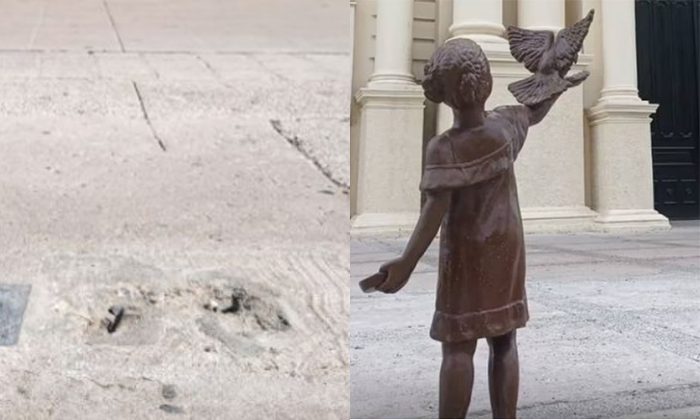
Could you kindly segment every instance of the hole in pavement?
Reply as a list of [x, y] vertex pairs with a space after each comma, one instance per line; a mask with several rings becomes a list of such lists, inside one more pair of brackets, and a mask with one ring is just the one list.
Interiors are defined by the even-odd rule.
[[261, 296], [254, 292], [250, 292], [245, 288], [241, 286], [233, 287], [216, 287], [212, 288], [212, 299], [203, 307], [213, 312], [219, 312], [223, 315], [233, 315], [254, 320], [254, 324], [248, 323], [248, 327], [257, 327], [257, 329], [264, 331], [284, 331], [290, 328], [290, 323], [277, 303], [271, 297]]

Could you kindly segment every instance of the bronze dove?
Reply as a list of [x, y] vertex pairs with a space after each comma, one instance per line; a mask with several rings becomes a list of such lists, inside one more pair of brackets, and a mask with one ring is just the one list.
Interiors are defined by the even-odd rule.
[[508, 27], [507, 34], [511, 53], [517, 61], [523, 63], [528, 70], [535, 74], [526, 79], [509, 84], [508, 89], [515, 97], [517, 101], [525, 105], [535, 105], [583, 82], [590, 74], [586, 71], [582, 71], [574, 75], [567, 77], [567, 73], [578, 58], [578, 54], [582, 46], [594, 16], [594, 10], [590, 10], [586, 17], [570, 27], [562, 29], [557, 35], [556, 40], [553, 33], [549, 31], [538, 31], [528, 30], [512, 26]]

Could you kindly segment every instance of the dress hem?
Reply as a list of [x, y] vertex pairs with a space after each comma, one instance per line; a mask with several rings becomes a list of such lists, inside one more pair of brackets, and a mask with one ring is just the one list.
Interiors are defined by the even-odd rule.
[[502, 335], [518, 328], [524, 327], [529, 319], [529, 315], [526, 300], [523, 299], [502, 307], [490, 310], [460, 314], [450, 314], [438, 310], [435, 312], [430, 333], [431, 338], [443, 342], [458, 342]]

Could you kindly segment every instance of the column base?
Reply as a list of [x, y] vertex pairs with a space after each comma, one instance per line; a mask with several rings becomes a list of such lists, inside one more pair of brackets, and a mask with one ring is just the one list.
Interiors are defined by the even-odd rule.
[[419, 212], [403, 212], [401, 213], [369, 213], [359, 214], [351, 218], [351, 227], [350, 231], [351, 235], [375, 234], [394, 233], [410, 233], [414, 229], [419, 216]]
[[502, 24], [493, 22], [481, 21], [471, 21], [467, 22], [452, 24], [447, 31], [454, 37], [466, 37], [474, 39], [475, 37], [497, 43], [507, 43], [505, 37], [506, 29]]
[[[565, 233], [570, 232], [593, 231], [599, 229], [594, 220], [598, 214], [586, 207], [558, 207], [556, 208], [528, 208], [522, 209], [522, 216], [524, 228], [527, 233]], [[386, 233], [391, 234], [410, 233], [414, 229], [419, 216], [419, 212], [405, 212], [401, 213], [367, 213], [354, 216], [351, 220], [351, 234], [379, 234]]]
[[608, 95], [604, 96], [592, 107], [587, 110], [587, 115], [592, 126], [611, 123], [622, 123], [641, 124], [648, 128], [651, 121], [650, 115], [656, 111], [658, 105], [647, 102], [640, 99], [635, 95], [614, 95], [610, 92], [632, 92], [628, 89], [617, 89], [607, 88]]
[[368, 86], [377, 86], [381, 88], [382, 85], [389, 86], [416, 86], [415, 78], [412, 74], [408, 74], [393, 72], [388, 72], [380, 73], [376, 72], [371, 75], [369, 81]]
[[444, 42], [448, 42], [455, 39], [459, 39], [463, 38], [471, 40], [477, 43], [488, 56], [488, 52], [507, 53], [510, 58], [509, 46], [508, 41], [499, 36], [487, 34], [461, 34], [455, 35]]
[[385, 81], [369, 83], [367, 87], [359, 89], [355, 96], [355, 100], [365, 109], [372, 108], [376, 109], [389, 107], [399, 109], [417, 109], [422, 112], [424, 106], [425, 98], [422, 87], [414, 83], [405, 83], [399, 79], [395, 81]]
[[[671, 228], [669, 221], [666, 217], [653, 210], [610, 210], [599, 214], [586, 207], [563, 207], [559, 208], [526, 208], [521, 211], [525, 233], [555, 233], [588, 232], [600, 231], [605, 232], [636, 232], [666, 230]], [[374, 213], [357, 215], [351, 218], [351, 235], [398, 234], [408, 234], [413, 231], [419, 216], [419, 212], [407, 212], [403, 213]]]
[[641, 231], [664, 230], [670, 229], [671, 226], [667, 218], [654, 210], [639, 209], [639, 210], [632, 209], [630, 210], [609, 210], [601, 212], [595, 220], [598, 227], [604, 231]]
[[360, 89], [355, 97], [361, 107], [360, 116], [360, 134], [358, 142], [357, 181], [351, 185], [353, 191], [355, 215], [353, 226], [357, 225], [356, 230], [389, 230], [404, 226], [404, 217], [399, 216], [396, 222], [397, 215], [419, 212], [421, 197], [419, 187], [422, 171], [424, 97], [422, 87], [415, 85], [394, 85], [376, 83]]
[[526, 233], [560, 233], [590, 231], [597, 230], [594, 221], [597, 214], [586, 206], [573, 206], [571, 207], [552, 207], [530, 208], [523, 208], [521, 211], [524, 228]]
[[535, 31], [546, 31], [553, 32], [555, 36], [563, 29], [563, 27], [555, 26], [529, 26], [524, 28], [525, 29]]
[[[605, 96], [593, 107], [587, 111], [591, 129], [592, 189], [592, 206], [599, 214], [595, 221], [597, 226], [604, 231], [618, 231], [623, 230], [642, 231], [664, 229], [670, 228], [669, 220], [654, 209], [653, 175], [652, 173], [650, 115], [656, 110], [657, 105], [648, 103], [632, 95], [622, 96]], [[619, 87], [607, 91], [625, 91], [627, 87]]]

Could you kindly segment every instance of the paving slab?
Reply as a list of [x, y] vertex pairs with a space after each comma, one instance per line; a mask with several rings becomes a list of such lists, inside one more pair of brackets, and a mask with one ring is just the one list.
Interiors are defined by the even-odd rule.
[[261, 0], [241, 2], [233, 2], [222, 0], [202, 0], [195, 2], [188, 0], [110, 0], [108, 4], [124, 49], [128, 51], [163, 51], [184, 50], [218, 52], [272, 51], [277, 52], [301, 51], [314, 52], [339, 52], [346, 53], [349, 48], [350, 20], [350, 9], [346, 3], [329, 0]]
[[350, 8], [347, 3], [328, 0], [262, 0], [239, 2], [220, 0], [104, 0], [7, 0], [0, 3], [0, 49], [14, 50], [89, 51], [135, 52], [144, 51], [168, 52], [177, 51], [224, 52], [286, 52], [347, 53], [350, 43]]
[[[697, 393], [700, 383], [700, 267], [694, 259], [700, 245], [693, 246], [700, 233], [700, 226], [680, 223], [668, 232], [627, 235], [586, 234], [574, 235], [527, 235], [528, 263], [527, 286], [531, 317], [527, 327], [518, 331], [521, 368], [521, 386], [518, 415], [522, 418], [697, 418]], [[363, 236], [351, 240], [351, 315], [350, 338], [351, 382], [351, 417], [356, 418], [433, 418], [437, 417], [438, 379], [441, 357], [439, 344], [428, 337], [434, 306], [434, 291], [437, 274], [437, 246], [433, 243], [422, 265], [434, 268], [416, 274], [402, 292], [392, 295], [362, 294], [356, 283], [384, 257], [399, 254], [407, 240], [406, 236]], [[487, 418], [491, 417], [487, 379], [488, 346], [481, 341], [475, 356], [475, 382], [469, 418]]]
[[[349, 79], [348, 5], [330, 1], [248, 2], [174, 0], [9, 0], [0, 4], [0, 217], [0, 274], [31, 292], [16, 345], [0, 348], [0, 417], [42, 419], [164, 418], [169, 417], [258, 419], [348, 418], [348, 240], [349, 198], [345, 189], [331, 178], [342, 173], [349, 137], [346, 126]], [[112, 335], [104, 328], [109, 308], [117, 303], [125, 308], [124, 320]], [[287, 121], [288, 130], [306, 143], [304, 153], [273, 127], [274, 121]], [[232, 306], [234, 294], [244, 294], [246, 304], [234, 314], [211, 310]], [[315, 126], [322, 134], [308, 141]], [[293, 66], [298, 60], [313, 68]]]

